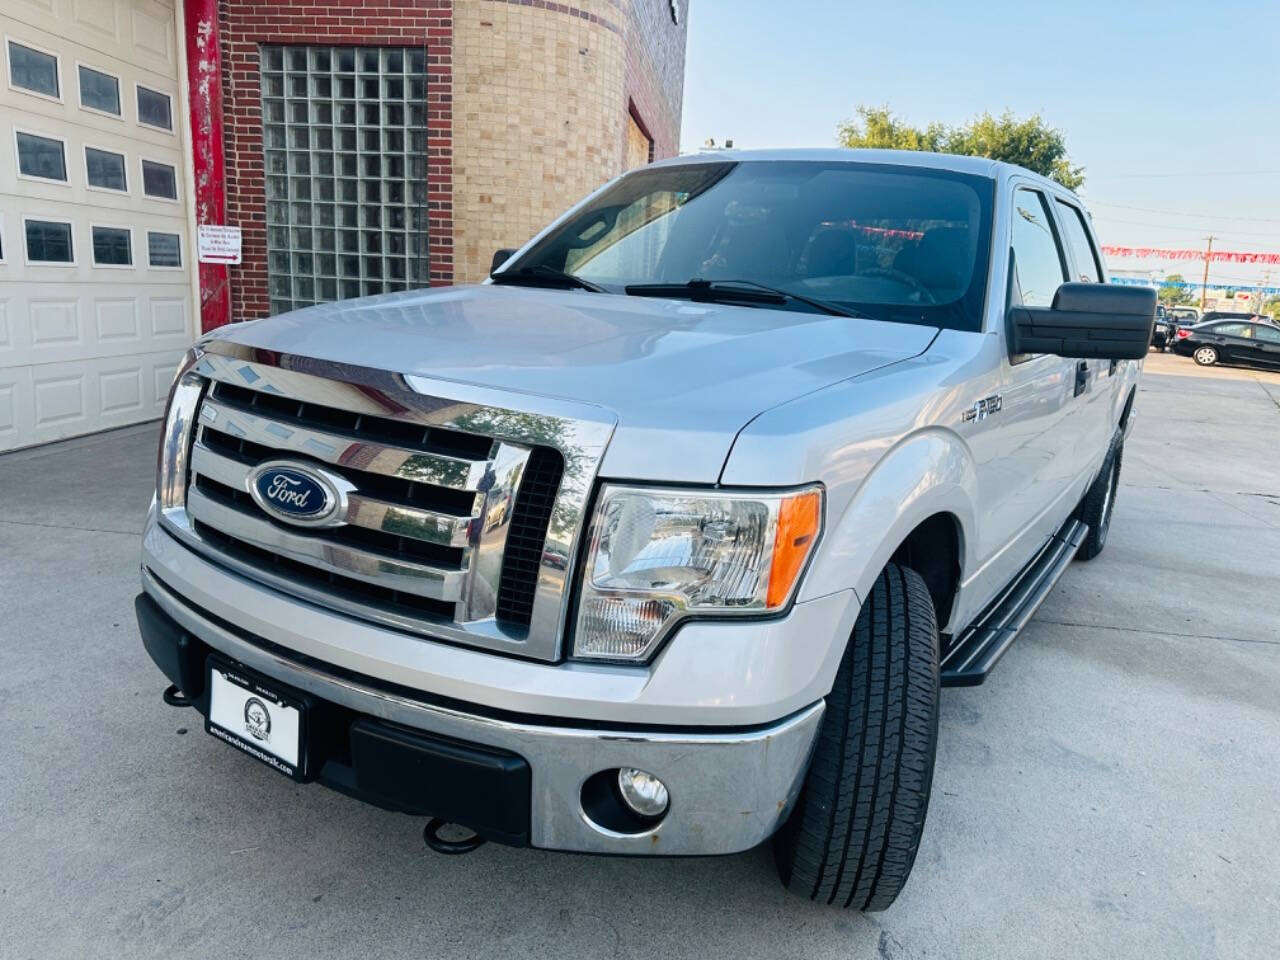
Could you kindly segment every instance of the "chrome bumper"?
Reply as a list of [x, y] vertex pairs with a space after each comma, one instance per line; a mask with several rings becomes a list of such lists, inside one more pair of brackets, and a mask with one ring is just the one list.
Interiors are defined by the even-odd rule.
[[[358, 712], [438, 735], [512, 751], [527, 760], [532, 772], [530, 842], [538, 848], [595, 853], [657, 855], [729, 854], [751, 848], [771, 836], [785, 820], [797, 798], [824, 709], [821, 700], [770, 726], [739, 730], [709, 728], [693, 732], [598, 730], [498, 719], [421, 702], [325, 672], [263, 648], [201, 615], [143, 568], [143, 588], [169, 616], [214, 649], [282, 683]], [[597, 771], [634, 766], [656, 775], [669, 787], [671, 810], [658, 825], [641, 834], [619, 834], [593, 823], [582, 807], [581, 788]]]

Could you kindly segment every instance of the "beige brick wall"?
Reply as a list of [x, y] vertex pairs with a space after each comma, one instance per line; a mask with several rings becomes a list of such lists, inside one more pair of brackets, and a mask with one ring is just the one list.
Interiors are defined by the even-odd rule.
[[484, 279], [496, 248], [520, 246], [559, 213], [622, 170], [627, 115], [625, 57], [622, 34], [627, 14], [610, 0], [571, 0], [573, 9], [593, 19], [554, 8], [528, 6], [499, 0], [456, 0], [454, 10], [453, 162], [455, 282], [466, 283]]

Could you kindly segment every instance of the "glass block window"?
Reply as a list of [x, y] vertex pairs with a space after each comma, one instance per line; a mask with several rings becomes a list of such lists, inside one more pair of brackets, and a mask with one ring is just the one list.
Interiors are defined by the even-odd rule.
[[261, 49], [263, 136], [266, 176], [268, 268], [271, 313], [277, 313], [317, 303], [426, 286], [428, 278], [426, 144], [426, 59], [423, 49], [308, 46], [265, 46]]

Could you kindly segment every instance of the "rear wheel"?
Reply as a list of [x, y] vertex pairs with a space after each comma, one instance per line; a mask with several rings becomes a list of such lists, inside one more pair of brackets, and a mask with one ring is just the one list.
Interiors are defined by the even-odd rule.
[[1208, 366], [1216, 364], [1219, 358], [1218, 352], [1214, 347], [1205, 345], [1196, 348], [1192, 355], [1196, 363], [1203, 366]]
[[1123, 436], [1118, 434], [1114, 440], [1098, 476], [1090, 487], [1081, 503], [1077, 514], [1080, 520], [1089, 525], [1089, 530], [1076, 555], [1076, 559], [1084, 561], [1091, 560], [1101, 552], [1105, 545], [1114, 508], [1123, 454]]
[[923, 579], [914, 571], [890, 563], [877, 579], [855, 625], [830, 695], [813, 757], [796, 809], [773, 843], [781, 882], [793, 893], [824, 903], [863, 910], [887, 909], [904, 887], [916, 856], [928, 807], [937, 741], [939, 688], [938, 631], [933, 604]]

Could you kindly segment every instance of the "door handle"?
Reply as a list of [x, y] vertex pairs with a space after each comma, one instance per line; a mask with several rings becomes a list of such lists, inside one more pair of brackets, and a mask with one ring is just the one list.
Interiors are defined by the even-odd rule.
[[1076, 369], [1075, 386], [1073, 395], [1077, 397], [1087, 390], [1088, 382], [1088, 362], [1083, 360], [1078, 362]]

